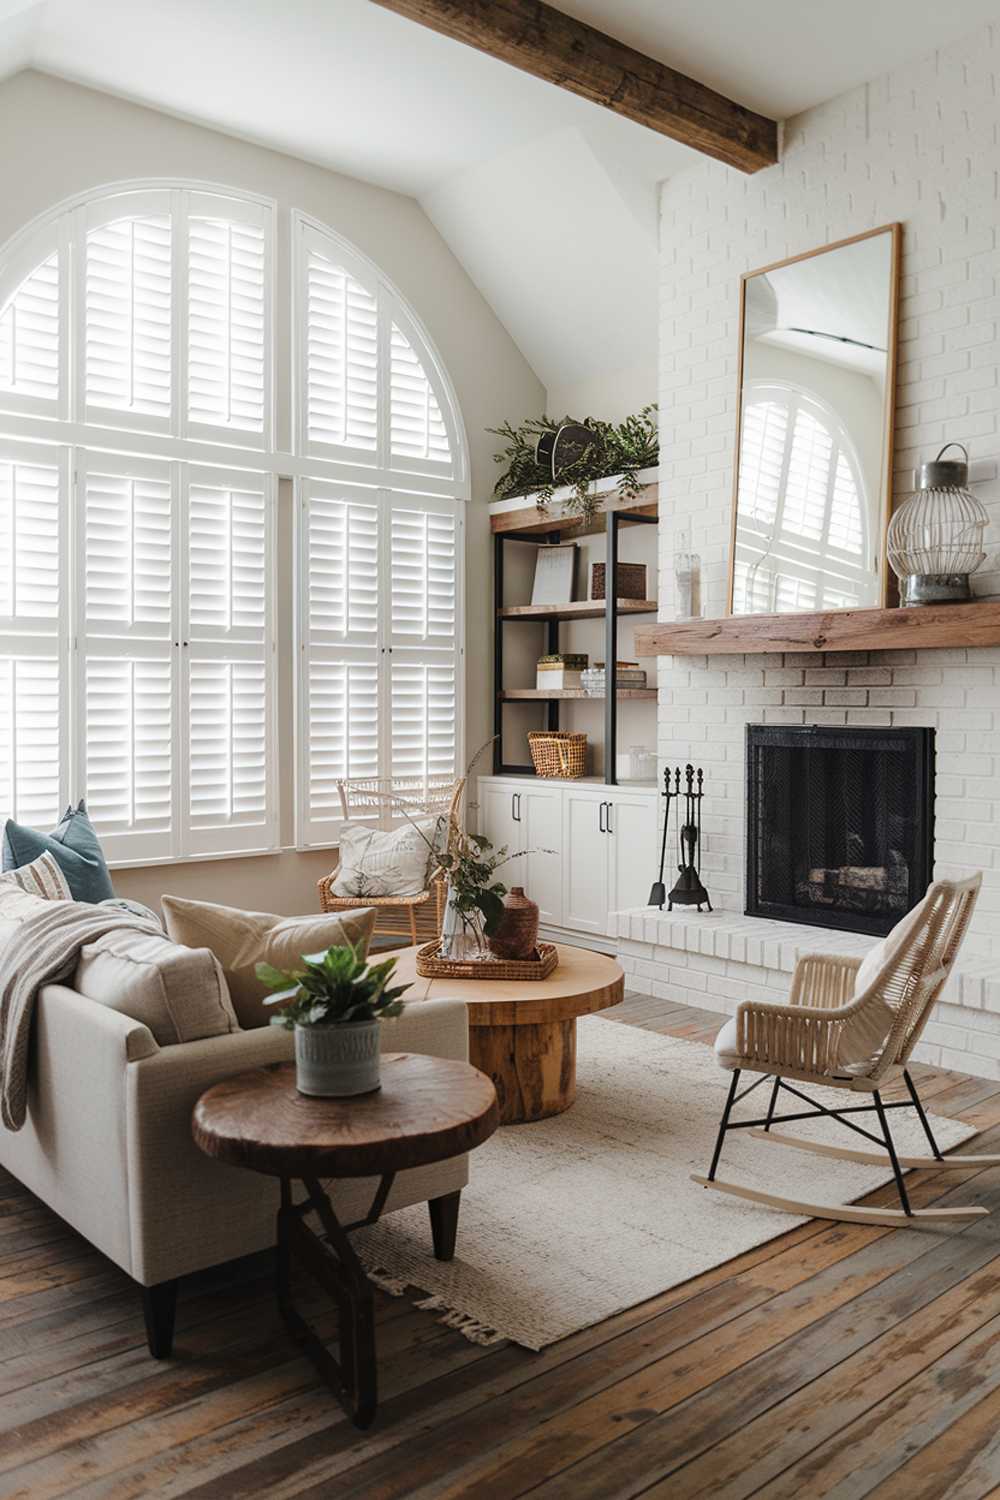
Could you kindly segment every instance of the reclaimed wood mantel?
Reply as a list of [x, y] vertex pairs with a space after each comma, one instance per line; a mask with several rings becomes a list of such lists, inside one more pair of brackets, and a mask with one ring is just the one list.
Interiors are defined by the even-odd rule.
[[735, 616], [713, 619], [692, 619], [638, 626], [635, 630], [635, 655], [703, 655], [846, 651], [979, 647], [1000, 645], [1000, 600], [914, 608], [839, 610], [816, 613]]

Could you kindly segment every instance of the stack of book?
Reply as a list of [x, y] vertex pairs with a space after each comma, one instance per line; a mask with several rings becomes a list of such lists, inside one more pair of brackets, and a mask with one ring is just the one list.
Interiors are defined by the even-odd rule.
[[[636, 662], [621, 661], [617, 663], [617, 687], [622, 688], [644, 688], [646, 684], [646, 672], [638, 667]], [[596, 661], [594, 668], [583, 672], [581, 676], [582, 687], [589, 696], [604, 697], [606, 690], [606, 682], [605, 663]]]

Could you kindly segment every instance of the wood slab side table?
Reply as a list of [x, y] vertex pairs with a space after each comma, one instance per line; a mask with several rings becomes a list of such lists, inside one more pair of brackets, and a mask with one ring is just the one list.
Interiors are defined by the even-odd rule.
[[[279, 1178], [282, 1193], [277, 1222], [277, 1299], [287, 1326], [359, 1429], [372, 1423], [378, 1406], [373, 1287], [349, 1239], [350, 1232], [379, 1220], [397, 1172], [426, 1165], [469, 1151], [484, 1142], [498, 1126], [496, 1092], [488, 1077], [464, 1062], [414, 1054], [386, 1053], [381, 1059], [382, 1087], [376, 1092], [347, 1099], [307, 1097], [296, 1090], [294, 1063], [281, 1063], [239, 1074], [208, 1089], [195, 1105], [192, 1126], [195, 1143], [211, 1157]], [[335, 1299], [339, 1318], [339, 1358], [335, 1358], [294, 1306], [291, 1293], [292, 1260], [299, 1262]], [[346, 1225], [340, 1222], [320, 1178], [359, 1178], [371, 1176], [381, 1179], [365, 1218]], [[300, 1203], [293, 1200], [292, 1182], [298, 1178], [308, 1194]], [[317, 1215], [325, 1240], [304, 1221], [310, 1213]]]
[[546, 979], [530, 981], [427, 979], [416, 974], [416, 946], [398, 952], [394, 982], [414, 984], [407, 998], [413, 1004], [422, 999], [445, 997], [463, 999], [469, 1006], [470, 1061], [494, 1080], [500, 1107], [500, 1123], [504, 1125], [540, 1120], [568, 1109], [576, 1098], [577, 1017], [619, 1005], [624, 995], [624, 973], [613, 957], [584, 948], [558, 944], [559, 965]]

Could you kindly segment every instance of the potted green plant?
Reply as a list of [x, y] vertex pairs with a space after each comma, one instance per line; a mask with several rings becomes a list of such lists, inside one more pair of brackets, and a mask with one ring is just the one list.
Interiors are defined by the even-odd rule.
[[[640, 472], [657, 464], [659, 456], [657, 405], [651, 404], [617, 424], [586, 416], [581, 424], [592, 433], [593, 440], [575, 461], [560, 468], [558, 484], [572, 489], [563, 502], [563, 513], [590, 522], [599, 504], [593, 481], [618, 475], [618, 492], [622, 501], [637, 498], [642, 487]], [[568, 416], [560, 422], [545, 416], [513, 426], [509, 421], [488, 432], [502, 439], [505, 446], [493, 458], [503, 469], [493, 489], [497, 499], [534, 494], [539, 511], [545, 511], [553, 497], [557, 482], [550, 467], [538, 461], [536, 451], [539, 437], [555, 433], [562, 424], [576, 421]]]
[[380, 1083], [379, 1021], [402, 1014], [404, 1003], [400, 998], [410, 985], [388, 985], [397, 961], [395, 957], [371, 965], [356, 947], [348, 943], [319, 954], [303, 956], [301, 968], [286, 973], [264, 963], [257, 965], [257, 977], [275, 993], [265, 1004], [282, 1006], [269, 1023], [295, 1031], [296, 1084], [302, 1094], [324, 1097], [349, 1097], [377, 1090]]
[[452, 829], [447, 848], [437, 858], [447, 877], [448, 893], [440, 952], [442, 958], [482, 959], [488, 956], [487, 938], [494, 932], [504, 913], [503, 898], [507, 891], [506, 886], [494, 878], [497, 869], [518, 855], [511, 855], [506, 848], [495, 850], [490, 840], [483, 835], [466, 833], [456, 826]]

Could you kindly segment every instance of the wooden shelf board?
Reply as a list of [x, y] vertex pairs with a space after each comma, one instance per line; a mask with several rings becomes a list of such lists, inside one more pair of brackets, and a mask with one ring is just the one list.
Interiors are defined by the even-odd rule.
[[[547, 692], [536, 689], [509, 689], [500, 694], [504, 701], [544, 701], [567, 700], [587, 700], [595, 702], [604, 702], [604, 695], [599, 697], [588, 693], [581, 689]], [[646, 700], [653, 701], [657, 696], [657, 688], [623, 688], [618, 690], [616, 695], [618, 699]]]
[[[498, 616], [507, 619], [546, 620], [553, 619], [579, 620], [605, 618], [604, 601], [574, 601], [566, 604], [552, 605], [528, 605], [506, 606], [498, 611]], [[618, 614], [623, 615], [655, 613], [658, 607], [655, 601], [620, 599], [618, 605]]]
[[584, 535], [593, 530], [605, 530], [603, 517], [611, 510], [625, 516], [656, 517], [658, 513], [658, 487], [655, 482], [642, 486], [638, 497], [624, 500], [614, 491], [611, 499], [602, 499], [599, 505], [595, 522], [585, 525], [580, 518], [563, 515], [559, 501], [554, 501], [546, 511], [540, 511], [536, 504], [528, 504], [524, 508], [492, 513], [490, 519], [491, 529], [494, 534], [511, 532], [536, 534], [542, 541], [544, 534], [555, 531], [571, 531], [574, 536]]
[[1000, 600], [985, 600], [961, 604], [889, 609], [836, 610], [818, 613], [764, 615], [685, 620], [636, 627], [634, 650], [636, 655], [702, 655], [771, 653], [775, 652], [876, 651], [910, 649], [981, 647], [1000, 645]]

